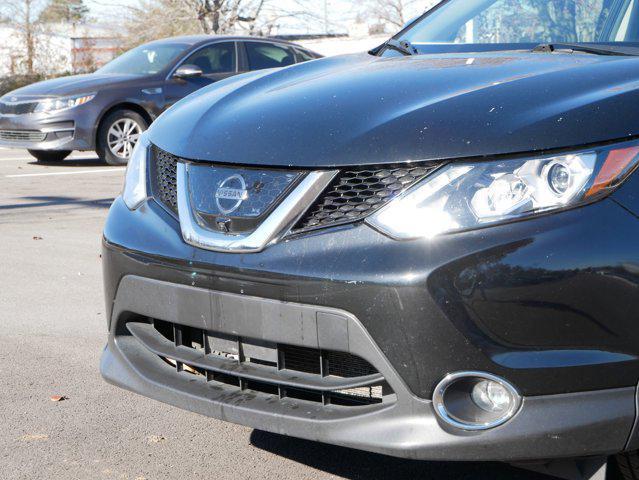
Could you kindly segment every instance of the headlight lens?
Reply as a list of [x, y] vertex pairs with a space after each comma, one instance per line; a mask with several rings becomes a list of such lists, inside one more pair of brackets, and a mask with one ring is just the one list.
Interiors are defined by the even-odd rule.
[[130, 210], [134, 210], [140, 206], [147, 198], [147, 190], [146, 167], [149, 144], [146, 134], [143, 133], [134, 148], [128, 163], [122, 197], [125, 203]]
[[368, 219], [369, 224], [396, 239], [428, 238], [444, 233], [470, 229], [582, 204], [599, 198], [617, 187], [636, 166], [639, 153], [639, 145], [621, 148], [609, 148], [549, 157], [514, 159], [471, 163], [452, 163], [443, 167], [387, 205]]
[[34, 111], [37, 113], [47, 113], [60, 111], [70, 109], [89, 102], [94, 98], [96, 94], [90, 94], [86, 95], [80, 95], [47, 99], [38, 103]]

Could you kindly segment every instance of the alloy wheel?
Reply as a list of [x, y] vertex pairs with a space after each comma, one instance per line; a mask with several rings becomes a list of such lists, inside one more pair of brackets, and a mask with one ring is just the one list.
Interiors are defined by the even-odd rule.
[[133, 149], [137, 143], [142, 132], [141, 126], [135, 121], [129, 118], [123, 118], [114, 122], [108, 130], [107, 139], [107, 143], [110, 150], [114, 155], [122, 159], [128, 159], [131, 155]]

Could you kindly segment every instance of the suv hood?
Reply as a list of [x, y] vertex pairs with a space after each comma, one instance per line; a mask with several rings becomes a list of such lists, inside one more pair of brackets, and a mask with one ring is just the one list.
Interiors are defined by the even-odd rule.
[[244, 75], [220, 82], [191, 95], [160, 117], [150, 130], [150, 140], [164, 150], [188, 159], [256, 165], [324, 167], [484, 156], [572, 147], [630, 137], [639, 133], [639, 58], [600, 56], [587, 54], [511, 53], [425, 55], [396, 58], [381, 58], [363, 54], [328, 58], [277, 70]]
[[[14, 101], [35, 100], [47, 97], [58, 96], [62, 96], [91, 93], [103, 88], [113, 86], [141, 78], [136, 75], [110, 74], [95, 74], [76, 75], [57, 78], [39, 82], [20, 88], [9, 93], [3, 98], [8, 98]], [[16, 96], [16, 100], [12, 99]]]

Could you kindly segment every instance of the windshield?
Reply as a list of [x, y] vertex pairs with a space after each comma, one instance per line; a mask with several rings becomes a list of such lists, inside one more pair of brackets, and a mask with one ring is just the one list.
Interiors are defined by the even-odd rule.
[[125, 53], [104, 66], [96, 72], [101, 73], [134, 74], [141, 75], [151, 75], [161, 72], [183, 52], [188, 48], [188, 45], [182, 44], [163, 44], [161, 45], [143, 45], [133, 49]]
[[433, 51], [433, 45], [449, 45], [448, 51], [495, 50], [509, 48], [527, 48], [544, 43], [575, 43], [629, 45], [639, 41], [639, 0], [451, 0], [444, 3], [412, 26], [398, 38], [412, 43], [418, 52]]

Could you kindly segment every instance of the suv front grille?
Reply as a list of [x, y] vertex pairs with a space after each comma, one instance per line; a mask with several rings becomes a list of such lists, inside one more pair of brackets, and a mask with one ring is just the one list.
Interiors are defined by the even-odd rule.
[[0, 114], [9, 115], [19, 115], [33, 113], [38, 104], [37, 102], [13, 103], [6, 103], [0, 102]]
[[[292, 229], [292, 233], [359, 221], [365, 218], [429, 174], [438, 167], [438, 163], [433, 162], [423, 163], [399, 164], [342, 169], [326, 189]], [[179, 158], [153, 146], [150, 170], [151, 183], [154, 196], [163, 206], [174, 214], [178, 215], [177, 200], [177, 165]]]
[[241, 391], [254, 391], [268, 394], [280, 399], [291, 398], [328, 405], [336, 405], [353, 407], [380, 403], [393, 392], [380, 373], [368, 361], [349, 353], [316, 349], [254, 340], [216, 333], [150, 318], [150, 324], [143, 321], [129, 321], [126, 327], [138, 341], [179, 372], [193, 375], [213, 385], [220, 383], [237, 387]]

